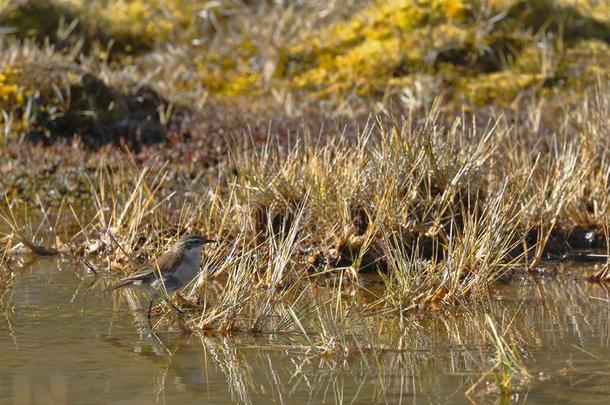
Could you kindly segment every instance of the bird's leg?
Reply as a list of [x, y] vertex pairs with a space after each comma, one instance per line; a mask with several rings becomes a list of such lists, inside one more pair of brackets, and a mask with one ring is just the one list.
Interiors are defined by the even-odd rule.
[[151, 316], [152, 309], [155, 299], [156, 298], [151, 298], [148, 308], [147, 315], [148, 322], [151, 329], [152, 329]]
[[177, 321], [178, 327], [180, 329], [181, 333], [184, 336], [186, 336], [190, 335], [193, 331], [187, 324], [185, 324], [182, 318], [183, 317], [179, 317]]
[[168, 297], [167, 301], [171, 306], [177, 313], [177, 323], [180, 330], [183, 335], [189, 335], [193, 331], [184, 323], [183, 319], [184, 311], [183, 311], [179, 308], [171, 301], [171, 297]]

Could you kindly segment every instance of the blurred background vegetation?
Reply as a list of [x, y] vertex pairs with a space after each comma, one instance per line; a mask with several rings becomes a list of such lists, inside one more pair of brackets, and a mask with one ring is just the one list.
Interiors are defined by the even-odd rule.
[[299, 117], [312, 112], [326, 116], [352, 117], [378, 110], [426, 107], [439, 98], [448, 109], [458, 110], [495, 106], [503, 108], [517, 107], [522, 99], [543, 98], [559, 100], [562, 108], [581, 98], [588, 88], [607, 81], [610, 75], [610, 3], [605, 0], [334, 0], [292, 1], [236, 0], [214, 1], [174, 0], [51, 0], [0, 0], [0, 109], [17, 117], [12, 127], [22, 125], [43, 138], [60, 132], [90, 132], [103, 142], [114, 133], [144, 127], [153, 141], [163, 138], [166, 125], [178, 111], [200, 111], [219, 104], [265, 116]]

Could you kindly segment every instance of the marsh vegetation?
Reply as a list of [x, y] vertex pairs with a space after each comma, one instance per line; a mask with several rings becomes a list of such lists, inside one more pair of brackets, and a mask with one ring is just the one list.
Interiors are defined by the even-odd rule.
[[[586, 337], [605, 339], [608, 312], [606, 290], [610, 203], [610, 101], [607, 84], [610, 74], [610, 10], [600, 1], [551, 1], [293, 2], [127, 2], [31, 1], [0, 3], [0, 107], [4, 110], [0, 122], [0, 287], [8, 334], [17, 340], [12, 318], [23, 320], [10, 297], [23, 286], [24, 256], [59, 256], [79, 269], [82, 288], [102, 303], [109, 298], [103, 292], [119, 278], [164, 251], [184, 233], [201, 233], [221, 242], [206, 249], [200, 277], [172, 300], [182, 313], [163, 302], [154, 309], [156, 333], [194, 334], [230, 381], [232, 401], [252, 402], [261, 386], [249, 371], [264, 361], [275, 384], [269, 389], [281, 398], [292, 395], [303, 380], [311, 397], [343, 403], [343, 379], [353, 375], [376, 376], [374, 385], [362, 380], [365, 398], [393, 402], [406, 393], [426, 392], [428, 402], [443, 401], [430, 394], [446, 372], [459, 380], [452, 387], [474, 400], [520, 401], [582, 371], [553, 357], [541, 369], [534, 359], [567, 347], [545, 334], [547, 312], [560, 331], [574, 332], [564, 318], [586, 316]], [[292, 392], [276, 381], [273, 350], [287, 353], [295, 367]], [[140, 312], [144, 302], [136, 292], [112, 294], [115, 310]], [[243, 341], [267, 353], [248, 366], [236, 352]], [[609, 347], [586, 339], [574, 344], [598, 361]], [[608, 369], [599, 360], [588, 377], [604, 379]], [[324, 371], [313, 376], [304, 370], [316, 363]], [[317, 391], [327, 367], [333, 378]]]

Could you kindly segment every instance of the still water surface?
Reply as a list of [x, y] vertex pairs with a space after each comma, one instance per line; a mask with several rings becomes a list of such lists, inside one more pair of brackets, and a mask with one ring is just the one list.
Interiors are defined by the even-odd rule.
[[[409, 348], [403, 352], [388, 351], [334, 358], [322, 358], [292, 349], [290, 337], [268, 335], [260, 337], [212, 337], [195, 334], [187, 336], [166, 332], [152, 335], [141, 328], [139, 314], [116, 304], [115, 297], [87, 287], [91, 280], [83, 266], [65, 259], [48, 258], [23, 267], [3, 298], [3, 314], [0, 325], [0, 403], [35, 404], [163, 403], [255, 404], [382, 403], [547, 403], [602, 404], [610, 402], [610, 296], [603, 286], [588, 283], [582, 278], [593, 269], [579, 269], [565, 265], [559, 269], [561, 276], [550, 279], [523, 279], [497, 289], [494, 300], [468, 313], [435, 315], [421, 324], [416, 335], [404, 334]], [[509, 397], [487, 394], [481, 388], [469, 398], [464, 393], [490, 366], [495, 351], [481, 340], [482, 313], [491, 313], [498, 322], [507, 325], [512, 341], [516, 342], [532, 377], [532, 384]]]

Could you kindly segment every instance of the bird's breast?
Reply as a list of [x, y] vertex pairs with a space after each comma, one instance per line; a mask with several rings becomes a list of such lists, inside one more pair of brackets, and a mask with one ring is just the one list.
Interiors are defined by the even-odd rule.
[[200, 260], [200, 256], [199, 252], [193, 252], [187, 251], [184, 258], [179, 265], [177, 271], [173, 274], [185, 283], [189, 283], [198, 273], [199, 264]]

